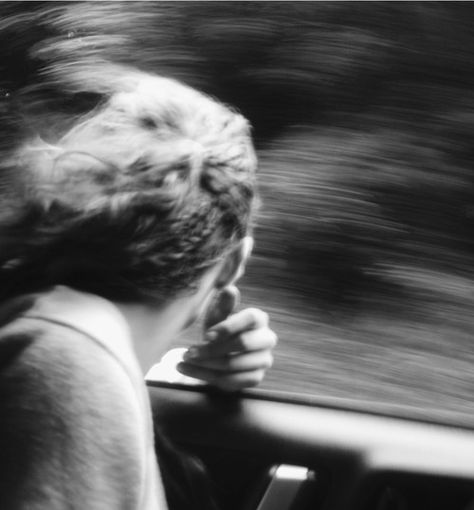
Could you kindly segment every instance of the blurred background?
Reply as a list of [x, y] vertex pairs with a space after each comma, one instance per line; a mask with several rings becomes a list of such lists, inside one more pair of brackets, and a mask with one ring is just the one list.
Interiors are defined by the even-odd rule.
[[[383, 403], [398, 411], [474, 425], [474, 143], [474, 30], [474, 5], [462, 2], [193, 2], [3, 2], [0, 7], [0, 149], [6, 154], [25, 133], [40, 132], [46, 139], [57, 127], [96, 104], [105, 88], [107, 64], [119, 63], [177, 78], [236, 107], [252, 122], [260, 163], [259, 177], [262, 202], [257, 223], [255, 254], [242, 283], [243, 305], [257, 305], [267, 310], [280, 339], [275, 364], [263, 387], [333, 399], [355, 399], [370, 407], [372, 403]], [[104, 69], [104, 82], [97, 78], [96, 69]], [[197, 333], [188, 335], [187, 341], [196, 341]]]

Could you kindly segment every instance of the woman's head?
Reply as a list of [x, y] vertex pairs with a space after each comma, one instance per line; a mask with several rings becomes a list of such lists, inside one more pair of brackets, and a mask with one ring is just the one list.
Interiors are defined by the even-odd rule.
[[53, 144], [38, 141], [25, 144], [3, 170], [10, 184], [8, 204], [0, 220], [0, 285], [6, 294], [58, 284], [64, 284], [120, 301], [159, 301], [193, 287], [207, 268], [211, 267], [248, 233], [253, 208], [256, 160], [251, 142], [249, 125], [243, 117], [204, 95], [175, 81], [147, 75], [135, 74], [123, 79], [118, 90]]

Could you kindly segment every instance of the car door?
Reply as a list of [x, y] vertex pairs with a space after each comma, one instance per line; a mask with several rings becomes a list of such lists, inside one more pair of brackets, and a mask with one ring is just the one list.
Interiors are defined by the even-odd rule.
[[382, 407], [369, 411], [351, 401], [325, 401], [293, 394], [266, 390], [253, 390], [235, 394], [224, 393], [202, 386], [149, 381], [149, 391], [155, 420], [177, 444], [200, 457], [206, 465], [222, 508], [234, 510], [298, 510], [313, 509], [346, 510], [433, 509], [466, 510], [474, 508], [474, 432], [470, 429], [418, 419], [390, 416]]

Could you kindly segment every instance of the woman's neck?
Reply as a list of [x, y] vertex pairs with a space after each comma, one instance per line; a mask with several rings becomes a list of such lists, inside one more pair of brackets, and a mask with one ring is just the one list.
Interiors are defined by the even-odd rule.
[[120, 311], [128, 324], [130, 330], [135, 352], [141, 367], [144, 374], [157, 362], [168, 349], [170, 343], [186, 325], [187, 320], [183, 313], [186, 308], [180, 299], [165, 307], [156, 309], [147, 305], [134, 304], [114, 303]]
[[148, 372], [152, 365], [158, 362], [162, 356], [168, 349], [170, 344], [182, 331], [190, 326], [206, 309], [216, 292], [215, 279], [222, 266], [216, 265], [204, 274], [194, 292], [190, 293], [185, 292], [180, 296], [155, 307], [139, 304], [131, 304], [115, 303], [127, 322], [130, 329], [136, 355], [144, 373]]

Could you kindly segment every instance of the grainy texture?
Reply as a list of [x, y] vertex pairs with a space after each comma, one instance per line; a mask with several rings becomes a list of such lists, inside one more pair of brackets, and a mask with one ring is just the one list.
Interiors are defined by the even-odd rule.
[[[474, 380], [472, 343], [474, 190], [472, 135], [474, 124], [474, 56], [473, 7], [470, 3], [446, 2], [303, 2], [240, 2], [48, 4], [2, 4], [2, 104], [4, 146], [15, 142], [14, 133], [36, 130], [48, 131], [96, 103], [114, 73], [96, 73], [108, 62], [130, 65], [179, 78], [239, 108], [253, 124], [260, 160], [261, 193], [263, 198], [254, 261], [246, 281], [251, 302], [268, 307], [280, 335], [276, 366], [267, 381], [276, 387], [319, 394], [357, 397], [432, 408], [441, 416], [462, 410], [472, 415]], [[8, 105], [17, 102], [32, 121], [23, 127]]]

